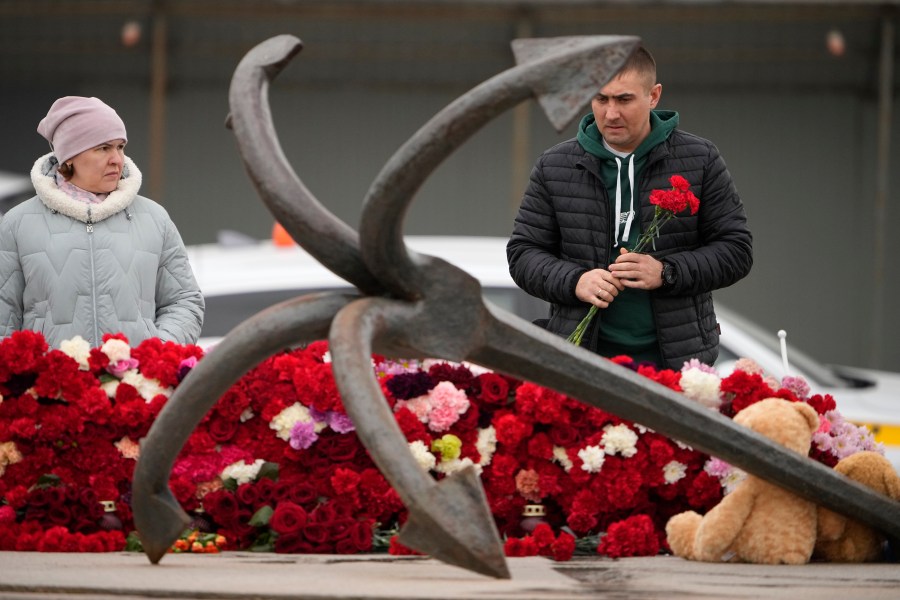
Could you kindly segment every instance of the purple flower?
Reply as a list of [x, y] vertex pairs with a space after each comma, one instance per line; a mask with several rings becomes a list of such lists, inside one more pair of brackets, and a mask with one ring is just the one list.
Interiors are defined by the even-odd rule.
[[352, 421], [348, 415], [334, 411], [329, 411], [327, 415], [327, 422], [330, 428], [336, 432], [342, 434], [355, 431], [355, 427]]
[[799, 398], [804, 399], [808, 398], [810, 393], [810, 386], [802, 377], [796, 376], [785, 376], [782, 380], [782, 387], [789, 390]]
[[177, 373], [177, 377], [179, 382], [186, 376], [189, 371], [196, 365], [198, 361], [196, 357], [192, 356], [182, 360], [179, 365]]
[[318, 440], [318, 436], [315, 430], [315, 422], [308, 422], [299, 421], [291, 428], [289, 445], [296, 450], [307, 449]]
[[393, 396], [398, 400], [405, 400], [427, 394], [435, 385], [432, 379], [427, 373], [421, 372], [407, 373], [396, 375], [387, 381], [386, 386]]
[[323, 423], [327, 422], [327, 412], [321, 411], [313, 406], [308, 407], [310, 415], [315, 422], [319, 423]]

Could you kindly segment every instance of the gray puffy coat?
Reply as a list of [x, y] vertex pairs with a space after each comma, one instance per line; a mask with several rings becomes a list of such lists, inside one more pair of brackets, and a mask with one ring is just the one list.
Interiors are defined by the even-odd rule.
[[128, 157], [118, 188], [100, 204], [88, 204], [71, 198], [55, 185], [56, 158], [49, 154], [38, 159], [30, 173], [38, 195], [7, 212], [0, 221], [0, 339], [22, 329], [41, 332], [52, 347], [79, 334], [93, 346], [101, 345], [103, 333], [124, 333], [133, 346], [150, 337], [181, 343], [195, 343], [200, 334], [205, 305], [178, 231], [162, 206], [137, 194], [141, 184], [141, 173]]
[[[642, 230], [646, 230], [652, 220], [655, 207], [648, 202], [652, 189], [670, 189], [669, 177], [679, 173], [691, 183], [691, 189], [701, 201], [697, 215], [681, 215], [666, 224], [650, 253], [675, 265], [677, 284], [650, 292], [663, 366], [677, 369], [692, 357], [712, 365], [718, 354], [718, 327], [712, 303], [712, 291], [732, 284], [748, 274], [752, 265], [752, 237], [748, 228], [744, 209], [724, 162], [712, 142], [677, 129], [650, 152], [638, 184]], [[507, 249], [511, 275], [518, 285], [531, 294], [552, 303], [548, 330], [567, 337], [590, 309], [574, 295], [579, 276], [592, 268], [606, 268], [612, 261], [612, 221], [609, 214], [610, 207], [598, 160], [573, 139], [547, 150], [535, 164]], [[582, 345], [595, 351], [603, 314], [600, 310], [586, 334]]]

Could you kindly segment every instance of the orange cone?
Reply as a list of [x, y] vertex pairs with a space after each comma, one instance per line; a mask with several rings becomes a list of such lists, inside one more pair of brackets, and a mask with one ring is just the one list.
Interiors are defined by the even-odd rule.
[[273, 227], [272, 238], [275, 245], [280, 247], [291, 246], [297, 244], [280, 223], [276, 222]]

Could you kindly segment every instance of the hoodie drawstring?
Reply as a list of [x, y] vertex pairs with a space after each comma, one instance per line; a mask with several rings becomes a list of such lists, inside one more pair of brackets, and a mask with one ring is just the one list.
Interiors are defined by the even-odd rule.
[[[628, 241], [630, 229], [633, 221], [634, 215], [634, 154], [627, 156], [628, 164], [628, 173], [630, 192], [630, 208], [626, 219], [621, 241], [626, 242]], [[617, 165], [617, 175], [615, 199], [616, 204], [615, 209], [617, 216], [615, 242], [613, 247], [617, 247], [619, 244], [618, 236], [619, 226], [622, 220], [621, 203], [621, 178], [622, 162], [619, 157], [615, 157]]]

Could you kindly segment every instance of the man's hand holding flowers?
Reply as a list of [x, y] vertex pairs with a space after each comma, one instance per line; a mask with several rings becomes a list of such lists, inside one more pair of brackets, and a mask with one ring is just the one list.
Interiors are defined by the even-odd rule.
[[568, 338], [569, 342], [580, 345], [585, 331], [598, 309], [606, 308], [624, 288], [651, 290], [663, 286], [663, 263], [642, 251], [649, 245], [654, 245], [662, 226], [679, 213], [688, 210], [693, 216], [699, 208], [699, 200], [690, 190], [690, 183], [680, 175], [673, 175], [669, 180], [672, 186], [669, 190], [656, 189], [651, 192], [649, 200], [655, 207], [654, 216], [647, 230], [641, 234], [635, 247], [632, 251], [621, 247], [620, 254], [607, 270], [601, 268], [592, 270], [582, 275], [576, 286], [576, 298], [592, 305], [588, 313]]

